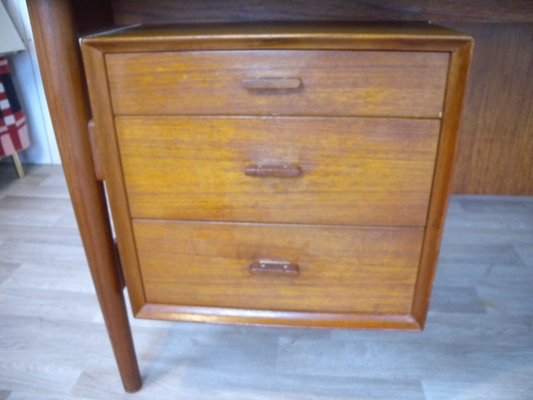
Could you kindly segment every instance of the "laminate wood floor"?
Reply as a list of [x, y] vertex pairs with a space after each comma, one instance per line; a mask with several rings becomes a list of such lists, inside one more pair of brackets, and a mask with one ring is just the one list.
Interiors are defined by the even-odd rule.
[[123, 392], [91, 282], [61, 169], [57, 167], [30, 167], [26, 178], [18, 181], [9, 165], [0, 165], [0, 400], [133, 399], [228, 399], [235, 400], [298, 399], [333, 399], [486, 400], [533, 399], [533, 198], [455, 196], [451, 203], [431, 309], [426, 329], [421, 333], [243, 327], [133, 320], [133, 331], [144, 382], [143, 390], [131, 396]]

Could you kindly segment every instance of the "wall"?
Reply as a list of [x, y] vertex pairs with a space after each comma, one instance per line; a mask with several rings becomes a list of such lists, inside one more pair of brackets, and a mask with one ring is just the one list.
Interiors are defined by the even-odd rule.
[[13, 77], [17, 92], [27, 118], [32, 144], [28, 150], [20, 154], [23, 162], [41, 164], [57, 164], [61, 163], [42, 84], [27, 8], [25, 0], [1, 0], [11, 17], [13, 22], [26, 46], [27, 50], [9, 57], [13, 73]]

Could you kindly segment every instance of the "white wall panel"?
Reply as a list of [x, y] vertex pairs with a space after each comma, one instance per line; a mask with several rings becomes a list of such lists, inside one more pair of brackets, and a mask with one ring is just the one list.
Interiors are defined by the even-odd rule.
[[13, 73], [13, 77], [19, 98], [27, 119], [32, 143], [30, 148], [20, 155], [23, 162], [41, 164], [57, 164], [61, 163], [42, 83], [27, 7], [25, 0], [2, 0], [16, 27], [25, 45], [27, 50], [13, 55], [9, 57]]

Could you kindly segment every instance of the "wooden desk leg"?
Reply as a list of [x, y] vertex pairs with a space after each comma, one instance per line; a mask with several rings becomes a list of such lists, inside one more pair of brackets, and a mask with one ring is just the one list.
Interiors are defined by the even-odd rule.
[[12, 159], [15, 166], [18, 178], [21, 179], [25, 176], [24, 170], [22, 164], [18, 155], [18, 153], [14, 153], [12, 156]]
[[64, 170], [92, 276], [125, 390], [131, 392], [138, 390], [142, 384], [134, 349], [123, 293], [115, 263], [113, 243], [102, 184], [96, 179], [87, 129], [90, 113], [84, 83], [75, 22], [70, 1], [66, 0], [28, 0], [28, 6], [47, 98], [60, 151]]

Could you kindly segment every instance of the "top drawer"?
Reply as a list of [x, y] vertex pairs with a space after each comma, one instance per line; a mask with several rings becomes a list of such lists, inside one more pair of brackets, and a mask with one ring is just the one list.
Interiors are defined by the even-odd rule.
[[106, 58], [113, 109], [116, 115], [165, 115], [180, 114], [203, 115], [317, 115], [413, 117], [439, 118], [442, 111], [449, 57], [446, 52], [347, 51], [261, 50], [255, 51], [200, 51], [129, 53], [107, 54]]

